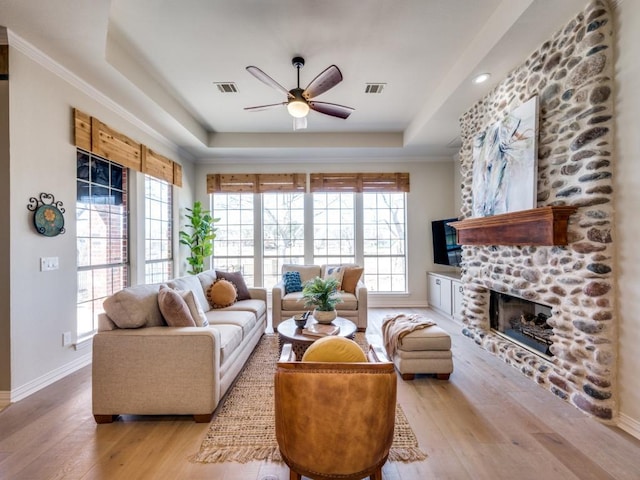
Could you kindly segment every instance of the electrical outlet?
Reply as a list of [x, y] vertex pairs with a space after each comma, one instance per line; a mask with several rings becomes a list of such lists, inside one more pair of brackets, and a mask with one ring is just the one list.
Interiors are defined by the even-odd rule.
[[72, 340], [71, 339], [71, 332], [64, 332], [63, 335], [63, 346], [67, 346], [71, 345]]
[[48, 271], [57, 270], [59, 267], [59, 258], [57, 257], [41, 257], [40, 260], [40, 267], [41, 271]]

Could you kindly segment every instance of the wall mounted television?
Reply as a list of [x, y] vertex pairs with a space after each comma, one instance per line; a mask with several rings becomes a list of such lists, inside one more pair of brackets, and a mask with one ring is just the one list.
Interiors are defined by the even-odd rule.
[[461, 263], [462, 250], [462, 246], [457, 244], [456, 230], [447, 223], [458, 221], [457, 217], [446, 219], [432, 221], [433, 260], [435, 264], [445, 265], [459, 267]]

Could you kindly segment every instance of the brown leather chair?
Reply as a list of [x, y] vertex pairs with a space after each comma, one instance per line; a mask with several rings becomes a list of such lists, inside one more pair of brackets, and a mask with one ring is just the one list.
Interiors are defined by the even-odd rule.
[[283, 459], [290, 469], [290, 480], [300, 480], [302, 475], [317, 480], [337, 478], [359, 480], [368, 476], [374, 480], [382, 480], [382, 467], [387, 459], [393, 438], [395, 418], [397, 378], [393, 364], [389, 362], [381, 348], [372, 348], [368, 354], [368, 362], [348, 363], [296, 362], [290, 345], [286, 344], [283, 349], [275, 377], [275, 414], [277, 442]]

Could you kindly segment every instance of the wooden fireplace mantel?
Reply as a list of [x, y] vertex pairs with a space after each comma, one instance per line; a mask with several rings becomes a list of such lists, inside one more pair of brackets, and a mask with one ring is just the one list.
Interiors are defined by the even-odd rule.
[[554, 245], [563, 246], [568, 244], [567, 227], [569, 218], [578, 208], [571, 206], [549, 206], [486, 217], [472, 218], [449, 223], [457, 232], [458, 245], [503, 245], [507, 246], [522, 245], [550, 246]]

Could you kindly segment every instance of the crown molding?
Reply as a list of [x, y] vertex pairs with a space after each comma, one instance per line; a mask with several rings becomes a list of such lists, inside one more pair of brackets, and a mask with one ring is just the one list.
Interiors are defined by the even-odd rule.
[[59, 77], [88, 96], [152, 137], [173, 151], [178, 151], [183, 158], [186, 157], [193, 161], [192, 155], [185, 151], [180, 147], [162, 135], [146, 123], [141, 120], [128, 110], [110, 98], [105, 94], [62, 65], [11, 30], [7, 30], [8, 34], [8, 42], [10, 46], [23, 54], [41, 66]]

